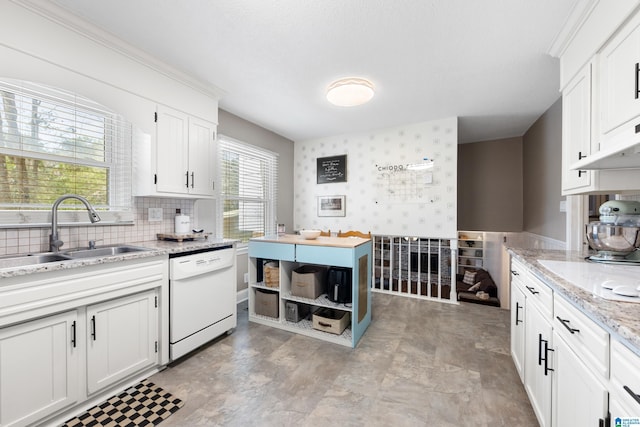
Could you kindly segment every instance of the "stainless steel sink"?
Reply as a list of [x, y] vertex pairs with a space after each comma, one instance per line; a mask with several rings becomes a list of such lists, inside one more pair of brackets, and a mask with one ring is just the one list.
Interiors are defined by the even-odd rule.
[[62, 254], [69, 257], [72, 259], [88, 258], [119, 255], [127, 253], [148, 251], [148, 248], [126, 245], [118, 245], [116, 246], [110, 246], [91, 249], [82, 249], [67, 251]]
[[33, 254], [10, 256], [0, 257], [0, 268], [7, 268], [41, 264], [70, 260], [71, 258], [67, 255], [55, 253], [39, 253], [37, 254]]

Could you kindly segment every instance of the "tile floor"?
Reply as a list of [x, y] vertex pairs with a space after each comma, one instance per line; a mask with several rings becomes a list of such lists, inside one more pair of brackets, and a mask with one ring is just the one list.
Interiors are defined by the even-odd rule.
[[400, 426], [538, 426], [537, 422], [509, 354], [509, 311], [472, 304], [451, 305], [380, 294], [373, 294], [373, 321], [355, 350], [248, 322], [246, 304], [240, 304], [238, 311], [238, 327], [234, 333], [217, 340], [151, 377], [152, 381], [185, 401], [184, 407], [161, 424], [162, 427], [181, 426]]

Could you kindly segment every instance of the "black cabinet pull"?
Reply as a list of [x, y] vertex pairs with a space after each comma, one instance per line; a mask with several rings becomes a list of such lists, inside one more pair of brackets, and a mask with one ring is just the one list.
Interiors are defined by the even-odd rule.
[[76, 348], [76, 321], [73, 321], [71, 327], [72, 335], [71, 342], [73, 346], [73, 348]]
[[512, 270], [511, 269], [511, 273], [516, 276], [520, 275], [519, 274], [518, 271]]
[[640, 92], [638, 85], [638, 74], [640, 74], [640, 63], [638, 62], [636, 62], [636, 96], [635, 94], [636, 99], [638, 99], [638, 95]]
[[582, 174], [586, 174], [587, 171], [583, 170], [579, 170], [578, 173], [578, 175], [579, 179], [582, 175]]
[[91, 323], [92, 329], [91, 336], [94, 341], [96, 340], [96, 323], [95, 314], [91, 319]]
[[539, 293], [539, 291], [536, 291], [534, 287], [526, 286], [525, 287], [534, 295], [535, 295]]
[[623, 388], [639, 405], [640, 403], [640, 396], [639, 396], [632, 391], [629, 387], [625, 385]]
[[189, 185], [189, 173], [188, 170], [185, 174], [186, 178], [186, 186], [188, 189]]
[[191, 172], [191, 188], [194, 188], [194, 172]]
[[568, 325], [570, 322], [569, 320], [563, 319], [558, 316], [555, 317], [562, 323], [562, 324], [571, 334], [575, 334], [576, 332], [580, 332], [580, 330], [575, 328], [573, 328]]
[[578, 160], [582, 160], [580, 159], [588, 157], [586, 155], [582, 155], [582, 153], [583, 152], [579, 151]]
[[538, 363], [539, 367], [541, 365], [543, 360], [542, 355], [542, 342], [544, 341], [542, 338], [542, 334], [539, 334], [538, 349]]
[[515, 323], [516, 327], [519, 323], [522, 323], [523, 321], [519, 319], [519, 309], [524, 307], [522, 306], [520, 306], [518, 302], [516, 302], [516, 306]]
[[556, 351], [553, 349], [548, 347], [548, 341], [543, 339], [544, 343], [544, 354], [545, 356], [543, 360], [544, 360], [544, 373], [546, 377], [550, 371], [554, 371], [554, 369], [548, 367], [548, 352], [551, 351]]

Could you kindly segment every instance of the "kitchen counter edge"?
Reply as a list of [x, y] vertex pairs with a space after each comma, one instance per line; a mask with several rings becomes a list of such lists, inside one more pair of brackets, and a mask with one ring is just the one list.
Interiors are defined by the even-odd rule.
[[139, 259], [158, 256], [180, 253], [209, 248], [216, 248], [230, 245], [234, 246], [239, 242], [236, 240], [215, 238], [211, 239], [178, 242], [170, 241], [157, 241], [159, 240], [136, 242], [126, 242], [127, 245], [143, 247], [150, 250], [138, 252], [130, 252], [121, 254], [90, 258], [75, 259], [48, 263], [0, 269], [0, 279], [29, 275], [39, 273], [73, 269], [87, 266], [113, 263], [128, 260]]
[[640, 303], [607, 300], [596, 296], [553, 273], [540, 264], [537, 260], [551, 260], [573, 262], [585, 262], [585, 255], [578, 252], [555, 250], [544, 250], [513, 248], [506, 248], [509, 253], [528, 267], [531, 272], [564, 298], [637, 354], [640, 355]]

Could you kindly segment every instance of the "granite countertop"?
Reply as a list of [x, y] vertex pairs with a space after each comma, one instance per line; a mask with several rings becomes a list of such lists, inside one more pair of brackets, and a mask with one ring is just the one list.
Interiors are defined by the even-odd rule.
[[[535, 275], [552, 288], [554, 292], [562, 296], [616, 338], [640, 355], [640, 302], [624, 302], [605, 299], [573, 284], [544, 267], [538, 260], [550, 260], [571, 262], [586, 263], [584, 254], [570, 251], [524, 249], [516, 248], [508, 248], [508, 252], [528, 267]], [[640, 266], [635, 266], [638, 270], [640, 274]]]
[[[87, 266], [105, 264], [129, 260], [145, 258], [186, 252], [208, 248], [213, 248], [230, 245], [234, 245], [238, 241], [231, 239], [210, 238], [206, 239], [178, 242], [152, 240], [154, 241], [131, 242], [123, 243], [123, 245], [143, 247], [149, 250], [144, 251], [121, 253], [123, 254], [96, 257], [75, 259], [23, 266], [4, 268], [0, 269], [0, 279], [22, 276], [38, 273], [73, 269]], [[64, 253], [65, 249], [60, 251]]]

